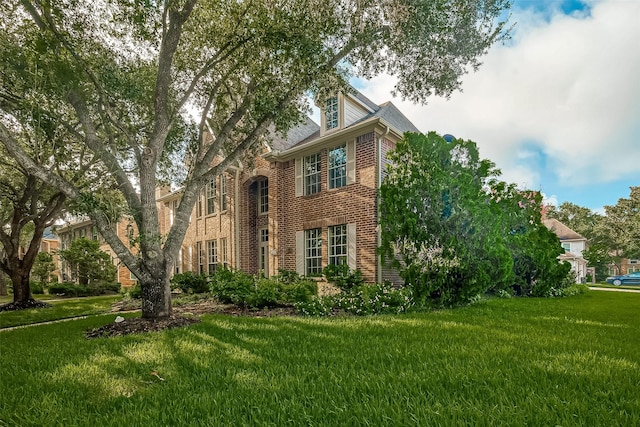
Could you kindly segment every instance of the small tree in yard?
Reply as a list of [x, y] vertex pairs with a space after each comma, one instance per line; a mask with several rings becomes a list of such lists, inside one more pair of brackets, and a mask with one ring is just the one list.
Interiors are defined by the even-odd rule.
[[[0, 139], [12, 157], [40, 179], [54, 186], [92, 218], [102, 236], [142, 285], [143, 318], [159, 318], [171, 315], [170, 278], [196, 200], [204, 186], [234, 163], [253, 152], [277, 132], [285, 132], [301, 120], [307, 108], [305, 95], [312, 93], [320, 102], [344, 88], [350, 76], [370, 77], [385, 72], [397, 76], [396, 92], [414, 101], [423, 102], [432, 94], [447, 96], [461, 85], [461, 75], [479, 66], [478, 57], [506, 34], [499, 18], [509, 4], [507, 0], [414, 1], [410, 0], [261, 0], [249, 2], [189, 0], [135, 1], [113, 0], [23, 0], [19, 2], [0, 2], [0, 57]], [[121, 193], [141, 238], [135, 254], [121, 242], [95, 190], [87, 191], [23, 150], [17, 138], [26, 126], [26, 116], [36, 114], [67, 130], [75, 143], [84, 149], [114, 181], [107, 186]], [[161, 235], [154, 188], [170, 179], [184, 187], [171, 230]], [[189, 160], [187, 171], [177, 167], [186, 156]]]
[[65, 250], [60, 251], [60, 257], [68, 264], [74, 278], [79, 285], [94, 287], [102, 284], [115, 282], [116, 278], [116, 268], [112, 263], [110, 255], [99, 249], [99, 244], [97, 241], [80, 238], [72, 242], [70, 248]]
[[34, 279], [41, 283], [43, 286], [47, 286], [51, 280], [51, 274], [56, 268], [53, 257], [50, 253], [44, 252], [40, 252], [36, 257], [31, 273]]

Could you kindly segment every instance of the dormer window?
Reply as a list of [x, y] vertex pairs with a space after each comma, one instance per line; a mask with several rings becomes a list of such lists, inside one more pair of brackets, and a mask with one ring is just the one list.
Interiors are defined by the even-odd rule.
[[338, 96], [327, 99], [325, 107], [326, 130], [329, 130], [337, 128], [339, 123], [338, 118]]

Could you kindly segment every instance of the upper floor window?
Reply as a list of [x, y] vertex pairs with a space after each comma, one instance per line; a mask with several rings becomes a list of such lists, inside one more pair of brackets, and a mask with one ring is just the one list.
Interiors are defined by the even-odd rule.
[[221, 176], [220, 174], [220, 210], [223, 211], [227, 210], [227, 188], [226, 177], [223, 173]]
[[304, 157], [304, 175], [305, 195], [309, 195], [317, 193], [321, 191], [321, 157], [319, 153]]
[[571, 244], [569, 243], [562, 243], [562, 247], [566, 252], [570, 252], [571, 248]]
[[346, 186], [347, 178], [347, 159], [346, 144], [329, 151], [329, 165], [328, 169], [329, 175], [329, 188], [337, 188]]
[[334, 129], [338, 127], [338, 97], [332, 97], [327, 99], [325, 108], [326, 130]]
[[207, 215], [215, 213], [216, 191], [216, 182], [214, 178], [206, 185], [206, 213]]
[[268, 213], [269, 208], [268, 191], [268, 180], [263, 180], [258, 182], [258, 213], [263, 214]]

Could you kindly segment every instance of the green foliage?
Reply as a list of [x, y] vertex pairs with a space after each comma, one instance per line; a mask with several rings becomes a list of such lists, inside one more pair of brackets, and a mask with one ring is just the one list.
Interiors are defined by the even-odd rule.
[[172, 288], [177, 288], [186, 293], [203, 293], [209, 291], [209, 283], [206, 275], [200, 274], [196, 274], [193, 272], [189, 271], [183, 273], [175, 274], [171, 280]]
[[269, 278], [261, 277], [255, 277], [240, 271], [234, 271], [226, 269], [219, 269], [211, 276], [210, 289], [212, 294], [220, 301], [224, 303], [231, 303], [250, 308], [272, 307], [309, 301], [313, 296], [317, 295], [317, 283], [295, 275], [286, 273], [282, 276], [277, 276]]
[[32, 293], [35, 294], [44, 294], [44, 287], [42, 283], [40, 282], [34, 281], [30, 281], [29, 285]]
[[471, 141], [454, 140], [450, 143], [431, 131], [428, 135], [406, 133], [404, 138], [388, 156], [391, 162], [380, 190], [382, 240], [380, 250], [385, 259], [398, 269], [406, 284], [412, 288], [416, 299], [420, 301], [430, 300], [442, 304], [453, 304], [468, 301], [499, 283], [507, 283], [512, 274], [508, 252], [505, 247], [500, 222], [496, 220], [494, 202], [486, 192], [486, 188], [500, 173], [490, 161], [480, 159], [476, 145]]
[[361, 271], [357, 268], [355, 271], [351, 270], [347, 264], [340, 264], [336, 265], [328, 265], [323, 270], [323, 274], [328, 282], [333, 284], [343, 291], [348, 291], [355, 287], [362, 285], [364, 281]]
[[80, 297], [95, 296], [120, 292], [121, 284], [114, 282], [109, 283], [107, 282], [102, 282], [98, 284], [94, 284], [93, 286], [86, 286], [68, 282], [51, 284], [48, 289], [50, 294], [68, 297]]
[[68, 249], [60, 251], [60, 257], [69, 264], [73, 276], [77, 278], [78, 284], [91, 287], [99, 287], [105, 283], [116, 282], [116, 268], [112, 263], [109, 254], [99, 249], [99, 242], [84, 238], [80, 238], [73, 241]]
[[55, 264], [53, 260], [53, 256], [47, 252], [41, 252], [36, 256], [31, 272], [31, 276], [45, 286], [51, 281], [51, 274], [56, 268]]

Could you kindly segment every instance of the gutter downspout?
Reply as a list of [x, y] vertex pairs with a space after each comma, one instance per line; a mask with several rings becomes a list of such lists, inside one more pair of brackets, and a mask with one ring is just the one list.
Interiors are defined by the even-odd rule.
[[240, 214], [240, 174], [243, 169], [243, 163], [238, 159], [238, 167], [235, 174], [235, 202], [234, 211], [235, 215], [234, 224], [234, 229], [235, 261], [234, 266], [237, 270], [241, 270], [240, 259], [240, 234], [239, 230]]
[[[386, 132], [377, 138], [377, 181], [376, 185], [377, 189], [376, 202], [376, 219], [379, 223], [376, 225], [377, 243], [377, 247], [379, 247], [381, 243], [381, 228], [379, 224], [380, 216], [380, 199], [379, 192], [382, 181], [382, 140], [390, 133], [390, 127], [386, 124]], [[377, 258], [378, 267], [377, 270], [377, 283], [383, 283], [382, 264], [382, 256], [378, 253]]]

